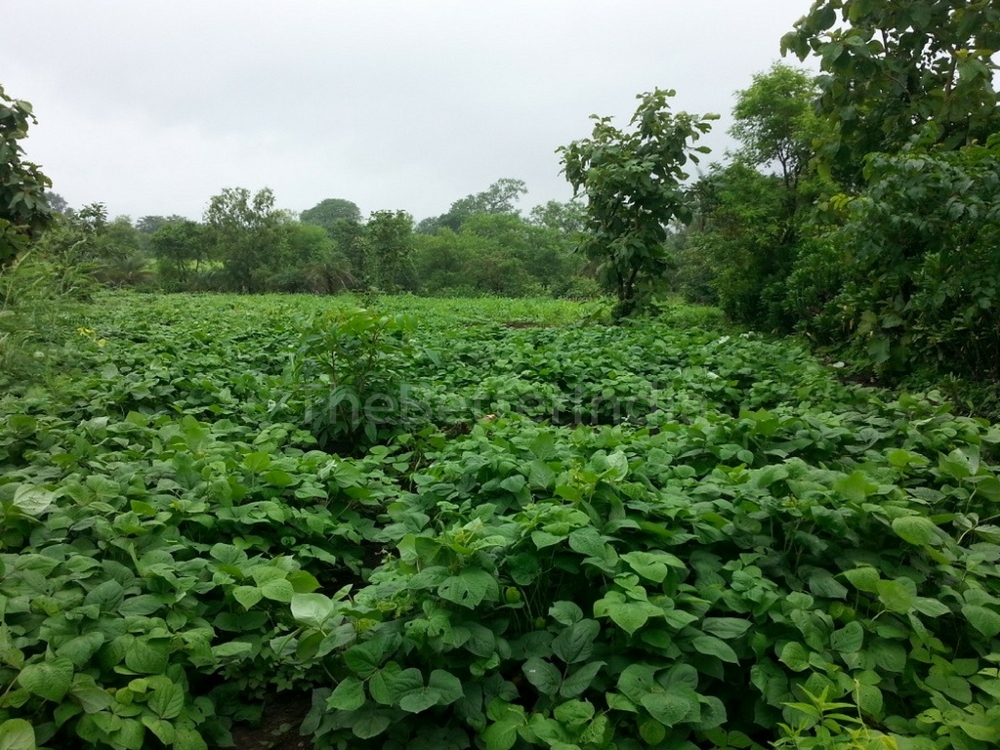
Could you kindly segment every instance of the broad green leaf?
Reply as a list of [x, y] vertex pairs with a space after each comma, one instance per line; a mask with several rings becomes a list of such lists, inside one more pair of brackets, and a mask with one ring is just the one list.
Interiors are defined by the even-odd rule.
[[45, 513], [52, 505], [55, 500], [55, 493], [38, 487], [33, 487], [22, 485], [15, 490], [12, 501], [13, 505], [25, 515], [37, 518]]
[[665, 579], [668, 571], [668, 566], [684, 569], [684, 563], [676, 556], [663, 552], [630, 552], [620, 556], [635, 572], [644, 578], [659, 583]]
[[438, 701], [438, 705], [449, 705], [460, 699], [464, 696], [464, 690], [460, 679], [451, 673], [444, 670], [433, 670], [428, 680], [428, 687], [437, 691], [439, 696]]
[[408, 693], [400, 698], [399, 703], [399, 707], [403, 710], [409, 713], [420, 713], [438, 704], [441, 699], [441, 695], [439, 691], [430, 687], [421, 687]]
[[679, 687], [669, 692], [662, 692], [648, 693], [642, 697], [641, 704], [650, 714], [656, 720], [668, 728], [673, 727], [685, 721], [693, 721], [698, 719], [700, 712], [697, 694], [692, 689]]
[[862, 649], [864, 638], [864, 629], [860, 622], [853, 621], [848, 623], [845, 627], [836, 631], [831, 634], [830, 641], [831, 647], [835, 650], [841, 653], [856, 653]]
[[575, 551], [588, 557], [603, 558], [607, 550], [607, 546], [596, 529], [588, 526], [574, 531], [569, 536], [569, 546]]
[[286, 579], [292, 583], [295, 594], [307, 594], [316, 591], [320, 586], [319, 581], [309, 572], [302, 570], [289, 572]]
[[249, 655], [253, 651], [253, 647], [251, 643], [243, 641], [232, 641], [212, 647], [212, 654], [217, 658], [226, 658]]
[[[700, 701], [701, 705], [700, 718], [695, 726], [700, 731], [705, 732], [723, 726], [727, 720], [727, 713], [725, 705], [720, 699], [715, 696], [701, 696]], [[732, 745], [732, 747], [737, 747], [737, 745]]]
[[904, 516], [893, 519], [892, 528], [899, 537], [912, 544], [920, 546], [930, 544], [937, 534], [937, 527], [930, 519], [922, 516]]
[[569, 534], [558, 535], [536, 529], [531, 535], [532, 540], [538, 550], [557, 544], [564, 540]]
[[173, 744], [176, 737], [176, 732], [174, 727], [170, 722], [163, 719], [147, 715], [143, 715], [141, 719], [142, 724], [148, 729], [165, 745], [169, 745]]
[[535, 458], [544, 461], [550, 460], [556, 456], [556, 444], [554, 436], [548, 432], [543, 432], [538, 434], [529, 446], [529, 450]]
[[336, 605], [330, 598], [322, 594], [308, 593], [297, 593], [292, 596], [290, 604], [291, 616], [298, 622], [311, 627], [320, 628], [335, 613]]
[[263, 594], [259, 588], [255, 586], [239, 586], [233, 589], [233, 597], [248, 611], [263, 598]]
[[9, 719], [0, 724], [0, 750], [35, 750], [36, 746], [34, 729], [30, 723], [23, 719]]
[[77, 636], [62, 644], [56, 651], [56, 655], [69, 658], [77, 668], [83, 668], [103, 645], [105, 640], [104, 634], [100, 632], [92, 632], [84, 635]]
[[560, 723], [575, 730], [581, 728], [592, 720], [595, 715], [595, 708], [591, 703], [577, 700], [571, 700], [556, 707], [553, 712], [553, 717]]
[[738, 663], [738, 658], [734, 650], [724, 641], [718, 638], [711, 636], [698, 636], [691, 641], [696, 651], [703, 654], [717, 657], [724, 661], [732, 663]]
[[208, 746], [198, 731], [188, 728], [179, 726], [175, 728], [175, 737], [172, 750], [208, 750]]
[[650, 617], [663, 615], [663, 610], [647, 602], [639, 601], [618, 602], [613, 600], [606, 599], [596, 602], [594, 608], [596, 616], [607, 616], [623, 630], [632, 635], [647, 623]]
[[81, 683], [72, 685], [68, 693], [71, 696], [77, 701], [86, 713], [91, 714], [100, 712], [110, 707], [115, 701], [108, 691], [102, 689], [95, 684], [91, 684]]
[[180, 715], [185, 703], [185, 696], [183, 688], [172, 682], [166, 682], [153, 691], [147, 701], [147, 705], [162, 719], [173, 719]]
[[96, 606], [103, 612], [116, 612], [123, 601], [124, 595], [124, 590], [120, 583], [115, 580], [108, 580], [100, 584], [88, 593], [84, 600], [84, 604], [90, 606]]
[[555, 484], [557, 475], [549, 466], [540, 460], [535, 460], [529, 466], [528, 481], [532, 488], [538, 490], [547, 490], [552, 488]]
[[264, 583], [260, 588], [260, 593], [267, 599], [284, 603], [290, 603], [295, 595], [295, 592], [291, 582], [284, 578], [278, 578]]
[[880, 580], [876, 583], [876, 590], [879, 598], [888, 610], [902, 614], [906, 614], [913, 609], [916, 597], [914, 583], [908, 579], [899, 578], [889, 581]]
[[226, 565], [232, 565], [238, 567], [247, 562], [247, 554], [235, 545], [220, 543], [216, 543], [210, 550], [210, 555], [216, 560]]
[[594, 679], [606, 663], [602, 661], [596, 661], [584, 664], [572, 671], [564, 680], [559, 689], [559, 693], [562, 697], [569, 698], [574, 698], [584, 693], [590, 686]]
[[584, 614], [581, 608], [573, 602], [565, 601], [560, 601], [553, 604], [549, 610], [549, 615], [558, 622], [565, 625], [571, 625], [581, 620]]
[[970, 737], [974, 740], [989, 743], [995, 746], [1000, 740], [1000, 727], [996, 720], [996, 716], [984, 716], [980, 715], [967, 718], [958, 722], [958, 726]]
[[577, 622], [563, 630], [554, 640], [552, 644], [552, 650], [555, 655], [566, 664], [573, 664], [588, 660], [593, 651], [593, 646], [601, 627], [595, 620], [585, 619]]
[[784, 645], [779, 656], [779, 660], [795, 672], [801, 672], [809, 668], [809, 653], [802, 644], [794, 641], [790, 641]]
[[622, 694], [611, 692], [607, 692], [605, 696], [609, 709], [634, 713], [638, 713], [638, 707], [628, 698]]
[[27, 664], [18, 675], [18, 683], [28, 692], [57, 703], [62, 700], [71, 684], [74, 668], [71, 660], [64, 657]]
[[878, 486], [870, 481], [866, 475], [859, 471], [855, 471], [848, 476], [841, 478], [834, 483], [834, 490], [840, 493], [850, 501], [859, 504], [864, 502], [868, 495], [877, 490]]
[[382, 705], [393, 706], [398, 704], [403, 695], [421, 689], [424, 685], [423, 676], [419, 669], [411, 668], [403, 670], [394, 662], [390, 662], [382, 669], [375, 672], [369, 679], [369, 691], [373, 699]]
[[903, 672], [906, 667], [907, 659], [907, 652], [903, 645], [897, 642], [877, 639], [866, 649], [878, 666], [887, 671], [894, 672]]
[[458, 575], [449, 577], [438, 588], [438, 593], [442, 598], [472, 610], [485, 600], [496, 602], [499, 598], [499, 585], [495, 577], [487, 571], [477, 568], [465, 568]]
[[142, 750], [143, 745], [145, 738], [146, 729], [140, 720], [128, 718], [122, 719], [120, 728], [115, 732], [110, 733], [114, 743], [129, 750]]
[[831, 573], [827, 571], [819, 570], [812, 574], [808, 579], [808, 586], [811, 593], [817, 596], [835, 599], [846, 599], [848, 595], [848, 589], [836, 580]]
[[1000, 613], [983, 606], [964, 604], [962, 607], [962, 611], [969, 623], [978, 631], [986, 637], [991, 638], [1000, 633]]
[[877, 686], [861, 684], [857, 686], [858, 706], [864, 713], [874, 717], [880, 717], [882, 714], [883, 702], [883, 696], [881, 691]]
[[345, 651], [343, 655], [344, 660], [349, 669], [359, 677], [365, 679], [372, 675], [381, 665], [385, 653], [381, 642], [373, 638], [373, 640], [353, 646]]
[[701, 622], [700, 626], [703, 631], [722, 639], [732, 639], [741, 637], [752, 625], [752, 621], [736, 618], [707, 617]]
[[608, 455], [606, 460], [610, 471], [611, 479], [619, 481], [625, 479], [629, 472], [629, 466], [627, 457], [619, 450]]
[[634, 703], [639, 704], [643, 695], [657, 688], [658, 684], [655, 679], [656, 670], [651, 666], [644, 664], [631, 664], [622, 671], [617, 684], [618, 690]]
[[365, 704], [364, 683], [354, 676], [349, 676], [338, 684], [327, 700], [326, 705], [329, 709], [348, 711], [352, 711], [360, 708]]
[[843, 572], [844, 577], [859, 590], [870, 593], [875, 593], [880, 579], [878, 570], [872, 567], [860, 567], [849, 570]]
[[658, 721], [652, 718], [644, 717], [639, 722], [639, 732], [640, 736], [647, 745], [654, 746], [660, 745], [666, 737], [667, 729]]
[[243, 466], [252, 473], [259, 474], [265, 471], [270, 465], [272, 460], [270, 454], [259, 452], [248, 454], [243, 461]]
[[125, 617], [136, 616], [148, 616], [167, 606], [160, 596], [145, 594], [144, 595], [134, 596], [124, 599], [118, 608], [118, 613]]
[[510, 719], [507, 719], [490, 724], [481, 735], [486, 746], [486, 750], [510, 750], [516, 742], [518, 737], [518, 727], [523, 725]]
[[300, 481], [287, 472], [282, 470], [275, 469], [265, 472], [262, 478], [264, 482], [272, 486], [280, 488], [285, 488], [296, 484]]
[[361, 714], [351, 726], [352, 731], [354, 735], [361, 739], [369, 739], [378, 736], [388, 728], [391, 722], [390, 715], [384, 711], [370, 710]]
[[526, 678], [542, 695], [555, 696], [559, 689], [562, 679], [560, 671], [551, 663], [543, 659], [535, 657], [524, 662], [522, 670]]

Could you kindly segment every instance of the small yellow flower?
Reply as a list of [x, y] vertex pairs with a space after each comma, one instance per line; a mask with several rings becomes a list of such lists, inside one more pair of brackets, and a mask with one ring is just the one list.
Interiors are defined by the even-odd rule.
[[102, 338], [96, 341], [96, 342], [99, 347], [103, 347], [106, 345], [107, 341], [106, 339]]

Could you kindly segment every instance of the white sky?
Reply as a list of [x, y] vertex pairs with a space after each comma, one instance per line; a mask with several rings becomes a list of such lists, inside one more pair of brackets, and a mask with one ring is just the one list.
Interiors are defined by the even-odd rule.
[[355, 201], [363, 211], [405, 209], [418, 219], [445, 212], [452, 202], [505, 176], [525, 180], [530, 190], [521, 207], [571, 196], [554, 149], [590, 133], [589, 114], [613, 115], [623, 127], [636, 106], [635, 95], [656, 87], [677, 89], [674, 109], [724, 115], [702, 144], [714, 148], [709, 160], [723, 159], [734, 93], [780, 57], [780, 38], [810, 8], [810, 0], [437, 0], [294, 0], [263, 2], [256, 0], [3, 0], [0, 40], [0, 82], [10, 96], [31, 101], [39, 120], [25, 143], [28, 159], [40, 163], [71, 207], [101, 200], [113, 215], [180, 214], [199, 219], [210, 197], [224, 187], [273, 188], [280, 207], [302, 211], [331, 196]]

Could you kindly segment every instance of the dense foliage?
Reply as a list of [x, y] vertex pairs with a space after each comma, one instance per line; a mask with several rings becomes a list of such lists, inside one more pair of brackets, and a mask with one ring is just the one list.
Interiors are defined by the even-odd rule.
[[686, 223], [691, 219], [689, 200], [681, 183], [689, 177], [685, 170], [687, 163], [698, 163], [697, 153], [706, 153], [708, 148], [694, 145], [719, 116], [669, 112], [669, 99], [677, 92], [658, 89], [638, 96], [640, 103], [629, 123], [631, 130], [622, 130], [614, 126], [610, 117], [593, 116], [594, 126], [590, 137], [574, 141], [559, 149], [564, 171], [576, 194], [586, 196], [585, 232], [579, 248], [597, 266], [599, 279], [618, 297], [618, 314], [626, 317], [637, 309], [642, 283], [661, 277], [667, 268], [667, 256], [664, 245], [669, 225], [675, 221]]
[[26, 160], [21, 141], [27, 137], [28, 128], [35, 120], [30, 103], [10, 98], [0, 85], [0, 272], [28, 247], [31, 239], [39, 234], [51, 221], [52, 210], [45, 196], [45, 189], [52, 184], [36, 164]]
[[[0, 734], [7, 747], [199, 748], [225, 745], [234, 727], [254, 718], [267, 695], [311, 691], [312, 708], [300, 729], [322, 747], [632, 748], [872, 747], [985, 749], [1000, 741], [1000, 530], [995, 524], [1000, 493], [993, 452], [1000, 433], [983, 422], [954, 416], [932, 399], [847, 387], [795, 345], [697, 327], [708, 315], [683, 308], [631, 326], [567, 325], [586, 310], [554, 302], [478, 303], [382, 298], [375, 314], [351, 312], [357, 300], [106, 296], [76, 319], [79, 329], [58, 353], [70, 376], [1, 400], [0, 443]], [[366, 450], [319, 451], [309, 418], [321, 381], [333, 396], [348, 383], [367, 409], [405, 385], [405, 408]], [[368, 352], [380, 384], [361, 371], [345, 374], [333, 357]], [[305, 365], [328, 378], [290, 380]], [[404, 312], [417, 317], [416, 328], [390, 323]]]

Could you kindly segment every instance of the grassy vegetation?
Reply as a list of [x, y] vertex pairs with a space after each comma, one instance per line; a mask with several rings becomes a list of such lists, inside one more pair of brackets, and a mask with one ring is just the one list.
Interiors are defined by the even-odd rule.
[[936, 399], [849, 386], [796, 344], [718, 329], [718, 312], [667, 304], [658, 316], [615, 327], [599, 323], [606, 307], [551, 300], [430, 300], [417, 298], [164, 296], [109, 294], [64, 321], [72, 332], [57, 348], [61, 378], [22, 384], [0, 404], [0, 748], [203, 748], [227, 746], [234, 728], [258, 719], [264, 699], [285, 692], [312, 705], [300, 729], [320, 747], [632, 750], [636, 748], [990, 748], [1000, 742], [1000, 485], [994, 461], [1000, 430], [981, 420], [955, 416]]

